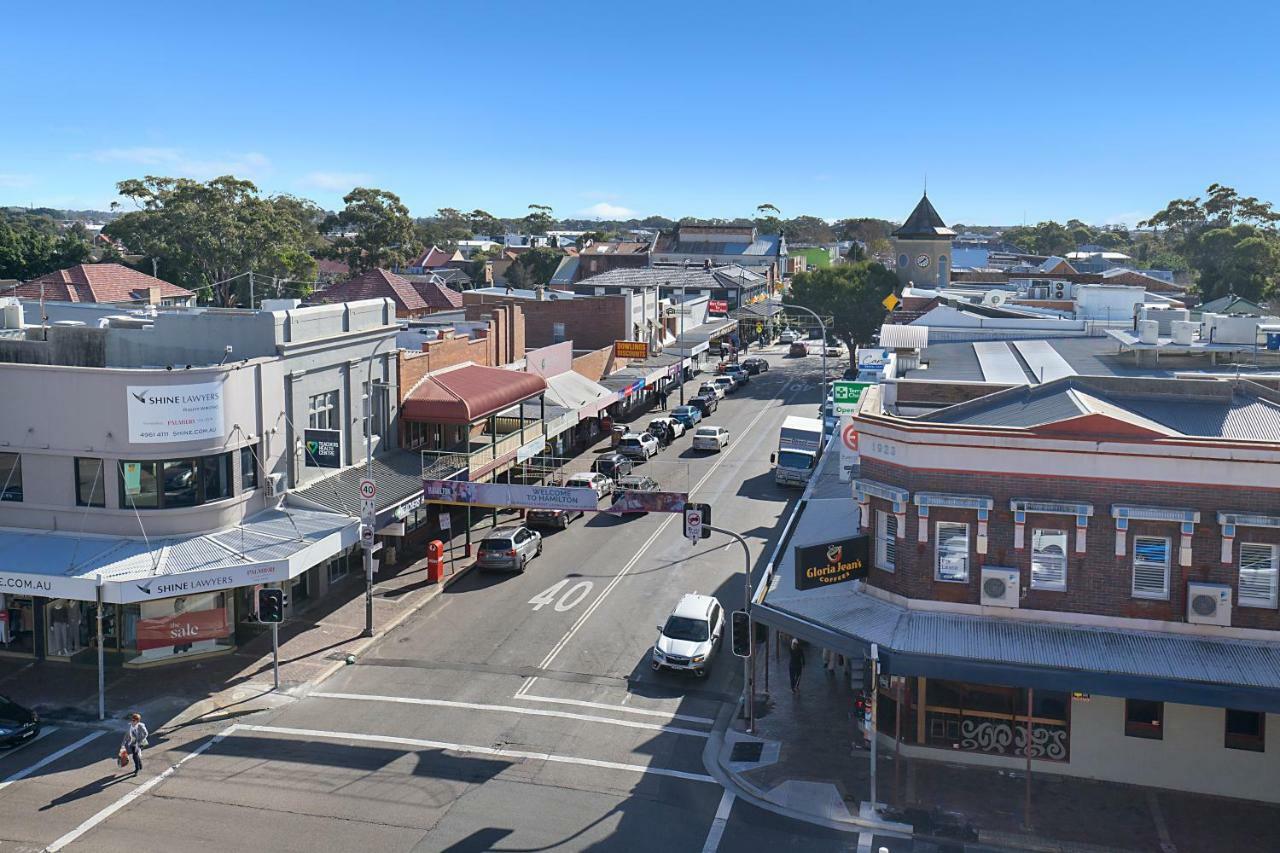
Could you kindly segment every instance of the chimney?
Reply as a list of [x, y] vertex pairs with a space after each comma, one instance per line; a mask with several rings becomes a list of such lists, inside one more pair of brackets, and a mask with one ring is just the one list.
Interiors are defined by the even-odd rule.
[[704, 259], [704, 267], [703, 265], [704, 271], [710, 272], [712, 266], [710, 257], [709, 258]]

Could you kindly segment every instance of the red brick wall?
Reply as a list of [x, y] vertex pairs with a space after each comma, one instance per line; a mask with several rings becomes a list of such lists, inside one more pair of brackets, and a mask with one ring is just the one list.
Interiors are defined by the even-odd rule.
[[593, 381], [599, 381], [602, 377], [614, 372], [626, 363], [626, 359], [616, 359], [613, 354], [613, 346], [610, 345], [574, 358], [572, 370]]
[[398, 380], [401, 400], [430, 372], [468, 362], [494, 367], [492, 335], [486, 334], [474, 340], [463, 336], [424, 343], [422, 353], [413, 353], [402, 350], [398, 352]]
[[574, 340], [575, 349], [596, 349], [630, 337], [630, 322], [625, 296], [578, 297], [571, 300], [550, 300], [542, 301], [489, 294], [466, 292], [463, 296], [467, 320], [477, 320], [488, 316], [491, 306], [508, 304], [517, 306], [524, 316], [523, 347], [536, 348], [555, 343], [554, 323], [564, 323], [564, 339]]
[[[1221, 532], [1216, 513], [1221, 510], [1280, 516], [1280, 491], [1178, 484], [1056, 479], [1009, 474], [978, 477], [970, 473], [921, 472], [863, 457], [860, 476], [910, 490], [912, 497], [920, 491], [984, 495], [995, 500], [988, 524], [988, 552], [984, 557], [976, 553], [977, 511], [930, 507], [928, 543], [917, 543], [919, 518], [914, 503], [907, 507], [905, 538], [898, 540], [896, 573], [871, 569], [871, 584], [910, 598], [979, 604], [982, 564], [1022, 570], [1023, 608], [1185, 622], [1187, 581], [1198, 580], [1237, 585], [1239, 542], [1280, 543], [1280, 530], [1238, 528], [1232, 564], [1221, 563]], [[1202, 517], [1192, 538], [1192, 565], [1178, 566], [1179, 524], [1172, 522], [1131, 521], [1126, 538], [1126, 556], [1115, 557], [1115, 524], [1110, 514], [1113, 503], [1198, 509]], [[1134, 535], [1157, 535], [1171, 539], [1170, 599], [1166, 602], [1138, 599], [1131, 596]], [[1031, 535], [1035, 527], [1061, 529], [1068, 531], [1067, 591], [1030, 590]], [[1086, 554], [1075, 554], [1075, 519], [1069, 516], [1028, 514], [1022, 550], [1014, 549], [1014, 523], [1009, 501], [1014, 498], [1093, 503], [1095, 515], [1088, 520]], [[933, 580], [937, 521], [968, 522], [970, 545], [970, 581], [964, 584]], [[1280, 611], [1241, 606], [1233, 594], [1232, 626], [1280, 630]], [[873, 530], [876, 510], [892, 511], [887, 501], [871, 499]]]

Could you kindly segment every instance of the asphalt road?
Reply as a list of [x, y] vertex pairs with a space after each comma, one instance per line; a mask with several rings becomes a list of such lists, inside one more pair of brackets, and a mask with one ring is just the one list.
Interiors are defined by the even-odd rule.
[[[14, 755], [0, 757], [0, 853], [16, 849], [120, 850], [428, 850], [432, 851], [651, 850], [857, 850], [857, 836], [818, 830], [734, 801], [706, 773], [701, 756], [715, 718], [740, 692], [741, 666], [725, 645], [706, 679], [651, 671], [648, 654], [658, 626], [684, 592], [714, 593], [728, 611], [742, 605], [744, 560], [740, 546], [720, 534], [694, 545], [683, 539], [679, 516], [656, 514], [619, 518], [601, 514], [546, 536], [544, 552], [523, 575], [470, 574], [311, 694], [274, 712], [181, 729], [148, 753], [148, 766], [137, 780], [117, 781], [105, 761], [85, 762], [85, 753], [111, 755], [119, 735], [91, 736], [93, 729], [61, 729]], [[772, 355], [773, 368], [727, 399], [708, 421], [730, 429], [731, 445], [719, 455], [693, 453], [686, 435], [639, 470], [712, 505], [714, 523], [745, 535], [757, 573], [766, 560], [795, 491], [773, 485], [769, 457], [786, 414], [814, 414], [819, 399], [817, 359], [791, 360]], [[4, 781], [47, 759], [23, 778]]]

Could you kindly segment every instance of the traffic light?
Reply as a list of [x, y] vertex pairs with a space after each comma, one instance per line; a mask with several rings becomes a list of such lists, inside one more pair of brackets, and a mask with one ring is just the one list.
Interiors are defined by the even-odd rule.
[[746, 658], [751, 656], [751, 647], [750, 616], [746, 610], [738, 610], [731, 613], [731, 642], [733, 654], [739, 657]]
[[874, 691], [874, 665], [873, 660], [869, 657], [864, 657], [862, 673], [862, 693], [867, 696], [873, 695]]
[[258, 591], [258, 618], [261, 623], [282, 623], [284, 618], [284, 591], [280, 589], [263, 589]]

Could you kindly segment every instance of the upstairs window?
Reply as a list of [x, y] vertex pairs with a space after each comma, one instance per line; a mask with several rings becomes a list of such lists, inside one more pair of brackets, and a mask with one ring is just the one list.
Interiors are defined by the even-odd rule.
[[256, 456], [256, 447], [252, 446], [241, 447], [240, 455], [242, 488], [243, 491], [255, 491], [258, 485], [258, 468]]
[[1132, 596], [1138, 598], [1169, 599], [1170, 561], [1170, 539], [1162, 537], [1136, 536], [1134, 540], [1134, 550]]
[[1277, 577], [1278, 573], [1277, 546], [1272, 544], [1242, 543], [1240, 547], [1238, 602], [1240, 606], [1277, 608]]
[[1163, 740], [1163, 703], [1155, 701], [1130, 699], [1125, 699], [1125, 735], [1129, 737]]
[[105, 507], [105, 486], [104, 482], [105, 470], [103, 460], [99, 458], [75, 458], [77, 505], [91, 507]]
[[23, 487], [20, 454], [5, 452], [0, 454], [0, 501], [23, 501]]
[[936, 554], [935, 576], [938, 581], [967, 582], [969, 578], [969, 551], [968, 528], [967, 523], [937, 522], [936, 529]]
[[1067, 548], [1067, 531], [1058, 529], [1034, 529], [1032, 535], [1031, 588], [1061, 591], [1066, 590]]
[[895, 514], [882, 511], [878, 511], [877, 516], [875, 564], [877, 568], [885, 571], [892, 572], [896, 570], [896, 540], [898, 532], [897, 518]]
[[120, 507], [128, 509], [169, 509], [194, 506], [230, 497], [232, 493], [231, 452], [204, 457], [166, 460], [119, 461], [119, 495]]
[[340, 428], [339, 407], [339, 395], [337, 390], [316, 395], [309, 398], [308, 411], [308, 427], [314, 429], [324, 429], [335, 430]]

